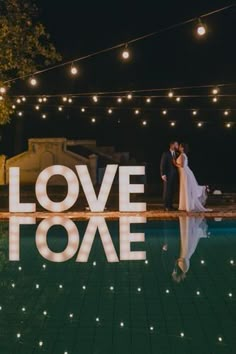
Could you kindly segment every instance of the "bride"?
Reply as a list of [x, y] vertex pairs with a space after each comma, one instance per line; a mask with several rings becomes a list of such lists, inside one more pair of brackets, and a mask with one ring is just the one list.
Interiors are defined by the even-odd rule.
[[177, 159], [173, 161], [175, 165], [179, 171], [180, 184], [179, 197], [179, 210], [188, 212], [193, 211], [202, 212], [211, 210], [204, 208], [207, 198], [207, 186], [199, 186], [193, 173], [188, 165], [188, 158], [186, 154], [188, 146], [182, 142], [179, 146], [179, 150], [180, 154]]

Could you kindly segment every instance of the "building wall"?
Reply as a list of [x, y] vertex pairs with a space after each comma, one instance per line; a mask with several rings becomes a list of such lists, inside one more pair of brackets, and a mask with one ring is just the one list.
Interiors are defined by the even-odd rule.
[[[3, 180], [7, 185], [9, 182], [9, 167], [20, 167], [20, 172], [21, 184], [34, 184], [40, 172], [47, 167], [53, 165], [63, 165], [68, 167], [75, 171], [75, 165], [82, 164], [87, 165], [90, 172], [93, 183], [95, 184], [97, 179], [97, 159], [96, 155], [91, 155], [87, 158], [84, 157], [67, 150], [67, 140], [64, 138], [47, 138], [43, 139], [29, 139], [28, 146], [28, 151], [24, 152], [9, 159], [6, 162], [4, 170], [5, 178], [1, 179], [2, 169], [1, 165], [0, 182]], [[58, 176], [52, 178], [51, 183], [55, 185], [62, 185], [66, 183], [63, 178]]]

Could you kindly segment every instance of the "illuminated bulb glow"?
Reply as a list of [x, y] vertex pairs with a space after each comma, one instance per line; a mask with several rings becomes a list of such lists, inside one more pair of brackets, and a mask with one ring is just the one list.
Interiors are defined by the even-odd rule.
[[162, 113], [164, 115], [168, 114], [167, 113], [167, 110], [163, 110]]
[[129, 51], [127, 49], [123, 51], [122, 54], [123, 59], [127, 60], [128, 58], [129, 60], [130, 55]]
[[31, 86], [36, 86], [37, 85], [37, 81], [36, 78], [31, 78], [30, 81]]
[[219, 100], [218, 99], [217, 97], [213, 97], [212, 101], [215, 103]]
[[177, 97], [176, 100], [178, 102], [182, 101], [181, 100], [181, 97]]
[[42, 114], [42, 118], [45, 119], [46, 119], [47, 115], [46, 117], [46, 114]]
[[40, 108], [39, 104], [38, 106], [37, 104], [35, 107], [36, 110], [39, 110]]
[[62, 101], [65, 102], [67, 102], [67, 97], [65, 95], [63, 98], [62, 96]]
[[151, 98], [147, 98], [146, 101], [148, 103], [152, 102], [151, 101]]
[[139, 109], [135, 110], [135, 114], [137, 115], [141, 112], [138, 110]]
[[131, 100], [132, 98], [132, 94], [128, 94], [127, 97], [128, 100]]
[[117, 100], [118, 103], [121, 103], [122, 102], [122, 98], [119, 97]]
[[200, 36], [204, 36], [206, 33], [206, 27], [205, 26], [201, 24], [201, 25], [198, 26], [197, 30], [197, 34]]
[[98, 102], [98, 98], [95, 94], [95, 96], [93, 96], [93, 100], [94, 102]]
[[4, 87], [0, 87], [0, 92], [1, 94], [5, 94], [6, 92], [6, 88]]
[[229, 111], [227, 110], [225, 110], [224, 113], [225, 116], [228, 116], [229, 115]]
[[142, 125], [145, 126], [147, 125], [147, 121], [145, 119], [143, 122], [142, 120]]
[[93, 117], [91, 120], [92, 123], [95, 123], [96, 121], [95, 117], [94, 119]]
[[171, 122], [170, 124], [173, 128], [175, 126], [175, 122]]
[[172, 98], [174, 94], [171, 90], [168, 94], [168, 97]]
[[202, 127], [203, 125], [203, 123], [202, 122], [198, 122], [197, 126], [198, 124], [198, 127]]
[[83, 112], [85, 112], [85, 108], [81, 108], [81, 112], [85, 113]]
[[112, 114], [113, 113], [112, 109], [108, 109], [108, 114]]
[[197, 115], [198, 111], [197, 113], [197, 110], [195, 110], [191, 113], [194, 115]]
[[184, 337], [184, 333], [182, 331], [180, 334], [181, 337]]
[[63, 109], [63, 107], [59, 106], [58, 109], [58, 111], [62, 111]]
[[219, 89], [218, 88], [214, 88], [212, 91], [213, 94], [216, 95], [219, 93]]
[[70, 71], [72, 75], [77, 75], [78, 73], [78, 68], [76, 66], [72, 65]]
[[227, 128], [231, 128], [231, 123], [227, 123], [226, 126]]

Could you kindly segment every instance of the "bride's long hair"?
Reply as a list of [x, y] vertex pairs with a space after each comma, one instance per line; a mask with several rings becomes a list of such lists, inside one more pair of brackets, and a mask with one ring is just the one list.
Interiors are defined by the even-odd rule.
[[183, 150], [184, 148], [184, 153], [187, 155], [189, 152], [189, 145], [186, 143], [180, 143], [179, 146], [182, 146]]

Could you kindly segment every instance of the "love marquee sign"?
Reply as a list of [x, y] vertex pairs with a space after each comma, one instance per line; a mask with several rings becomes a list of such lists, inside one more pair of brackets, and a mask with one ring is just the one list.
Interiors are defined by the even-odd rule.
[[[144, 193], [144, 184], [133, 184], [129, 181], [131, 176], [145, 176], [145, 166], [119, 166], [114, 164], [107, 165], [98, 196], [96, 194], [94, 188], [88, 169], [87, 165], [75, 165], [76, 174], [72, 169], [62, 165], [55, 165], [45, 168], [39, 175], [36, 181], [35, 188], [35, 192], [38, 203], [46, 210], [52, 212], [64, 212], [71, 208], [77, 202], [79, 195], [79, 180], [84, 191], [89, 207], [92, 212], [103, 212], [116, 175], [118, 170], [119, 176], [119, 211], [124, 212], [139, 212], [146, 211], [146, 203], [138, 202], [130, 202], [130, 194]], [[34, 213], [36, 210], [36, 203], [20, 203], [20, 167], [11, 167], [9, 170], [9, 211], [16, 213], [20, 212], [29, 213]], [[47, 187], [49, 180], [55, 175], [61, 175], [66, 181], [68, 188], [67, 194], [63, 201], [57, 202], [51, 200], [47, 193]]]
[[[98, 196], [96, 195], [88, 169], [86, 165], [79, 165], [75, 166], [76, 173], [71, 169], [65, 166], [59, 165], [54, 165], [44, 169], [38, 176], [35, 186], [35, 192], [38, 203], [48, 211], [56, 213], [65, 212], [77, 202], [79, 195], [79, 180], [84, 191], [89, 207], [92, 212], [103, 213], [116, 175], [118, 170], [119, 176], [119, 211], [124, 212], [139, 212], [146, 211], [146, 203], [138, 202], [130, 202], [130, 195], [133, 193], [144, 193], [144, 185], [140, 184], [130, 183], [131, 176], [145, 176], [145, 166], [129, 166], [107, 165]], [[136, 242], [145, 242], [145, 233], [131, 232], [131, 224], [146, 223], [146, 218], [142, 216], [120, 216], [119, 221], [119, 257], [116, 251], [105, 218], [101, 215], [95, 215], [90, 218], [83, 238], [80, 245], [80, 237], [78, 229], [75, 223], [68, 217], [52, 214], [52, 217], [48, 217], [40, 222], [37, 226], [35, 237], [36, 246], [42, 257], [52, 262], [64, 262], [74, 257], [77, 252], [76, 262], [87, 262], [97, 230], [100, 236], [106, 257], [108, 262], [116, 262], [128, 260], [142, 260], [146, 259], [146, 251], [133, 251], [131, 245]], [[24, 216], [12, 214], [9, 219], [9, 261], [20, 261], [20, 225], [32, 225], [36, 224], [36, 218], [32, 215], [36, 210], [36, 203], [20, 203], [20, 167], [11, 167], [9, 170], [9, 209], [11, 213], [32, 213]], [[60, 252], [55, 252], [50, 249], [47, 242], [48, 232], [54, 225], [61, 225], [66, 230], [68, 241], [66, 248]], [[68, 187], [66, 197], [61, 202], [56, 202], [50, 199], [47, 192], [47, 186], [50, 179], [55, 175], [61, 175], [66, 181]]]

